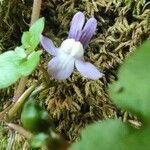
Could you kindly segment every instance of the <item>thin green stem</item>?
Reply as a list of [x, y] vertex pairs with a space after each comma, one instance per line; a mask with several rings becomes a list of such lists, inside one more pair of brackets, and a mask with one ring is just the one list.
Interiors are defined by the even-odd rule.
[[11, 119], [14, 117], [23, 104], [24, 104], [25, 101], [25, 99], [26, 101], [29, 96], [34, 90], [37, 86], [37, 84], [36, 84], [34, 85], [33, 85], [25, 91], [13, 106], [8, 112], [8, 118]]
[[0, 113], [0, 121], [3, 120], [3, 119], [9, 110], [12, 108], [13, 104], [13, 103], [10, 105], [1, 112]]
[[36, 88], [31, 94], [30, 97], [34, 97], [35, 96], [45, 89], [47, 87], [43, 84], [42, 84]]

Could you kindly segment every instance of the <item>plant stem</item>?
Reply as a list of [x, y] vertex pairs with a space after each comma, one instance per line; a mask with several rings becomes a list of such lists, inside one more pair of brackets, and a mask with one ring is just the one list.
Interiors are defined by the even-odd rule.
[[30, 97], [34, 97], [35, 96], [45, 89], [47, 87], [43, 84], [42, 84], [36, 88], [31, 94]]
[[33, 85], [29, 88], [21, 95], [17, 101], [13, 106], [8, 112], [8, 118], [11, 119], [14, 117], [19, 109], [25, 101], [34, 90], [37, 86], [38, 82], [37, 84]]
[[13, 129], [25, 137], [30, 140], [33, 136], [34, 135], [20, 126], [12, 123], [8, 123], [7, 126]]
[[[24, 77], [22, 77], [19, 82], [19, 84], [16, 90], [15, 91], [13, 99], [13, 102], [16, 102], [22, 94], [24, 92], [26, 85], [26, 84], [28, 80], [28, 76]], [[32, 25], [39, 17], [41, 8], [42, 0], [34, 0], [33, 3], [33, 7], [32, 12], [30, 25]]]
[[3, 120], [3, 119], [9, 110], [13, 107], [13, 103], [10, 105], [1, 112], [0, 113], [0, 121]]
[[22, 77], [19, 82], [19, 84], [16, 90], [15, 91], [13, 99], [14, 104], [19, 98], [21, 96], [25, 89], [28, 78], [27, 76], [23, 77]]
[[34, 0], [33, 5], [32, 13], [31, 20], [31, 24], [33, 24], [39, 17], [41, 8], [42, 0]]

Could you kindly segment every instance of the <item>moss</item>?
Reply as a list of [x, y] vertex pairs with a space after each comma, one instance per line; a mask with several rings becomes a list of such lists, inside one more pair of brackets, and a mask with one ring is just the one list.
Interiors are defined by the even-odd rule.
[[[84, 12], [88, 18], [94, 15], [98, 21], [98, 26], [96, 34], [92, 39], [85, 53], [85, 59], [93, 63], [105, 74], [105, 78], [96, 81], [92, 81], [84, 78], [79, 73], [75, 71], [69, 79], [63, 82], [55, 81], [50, 77], [49, 79], [51, 84], [47, 89], [39, 94], [38, 99], [40, 103], [45, 106], [53, 120], [57, 131], [61, 133], [67, 140], [72, 141], [78, 139], [81, 130], [86, 125], [95, 121], [104, 119], [117, 117], [125, 121], [137, 119], [132, 117], [132, 116], [116, 107], [109, 98], [107, 94], [107, 88], [108, 84], [115, 80], [118, 67], [122, 64], [125, 58], [133, 52], [136, 47], [149, 37], [150, 33], [150, 13], [148, 0], [140, 0], [136, 1], [128, 0], [100, 0], [88, 0], [84, 1], [76, 0], [57, 0], [49, 1], [47, 0], [43, 2], [41, 16], [46, 17], [46, 24], [44, 34], [51, 38], [58, 46], [67, 36], [71, 19], [75, 12], [80, 11]], [[4, 0], [3, 5], [0, 5], [0, 18], [2, 22], [0, 26], [0, 51], [2, 52], [14, 47], [20, 43], [21, 32], [27, 30], [30, 17], [32, 4], [28, 0], [22, 1], [15, 0], [12, 2], [8, 0]], [[45, 80], [42, 72], [38, 70], [31, 76], [27, 86], [31, 85], [34, 80]], [[0, 95], [9, 95], [10, 97], [5, 97], [6, 100], [13, 96], [13, 87], [2, 91]], [[47, 64], [50, 58], [45, 52], [41, 63], [47, 69]], [[14, 143], [20, 143], [17, 139]]]
[[10, 129], [6, 128], [6, 127], [1, 121], [0, 128], [0, 140], [1, 138], [0, 143], [1, 146], [0, 149], [3, 150], [9, 149], [14, 150], [19, 150], [26, 149], [30, 150], [29, 145], [25, 138], [21, 136], [14, 131]]
[[4, 132], [4, 127], [1, 122], [0, 127], [0, 140], [1, 138], [0, 142], [1, 148], [3, 150], [5, 150], [7, 142], [7, 137], [6, 139], [7, 136], [5, 130]]

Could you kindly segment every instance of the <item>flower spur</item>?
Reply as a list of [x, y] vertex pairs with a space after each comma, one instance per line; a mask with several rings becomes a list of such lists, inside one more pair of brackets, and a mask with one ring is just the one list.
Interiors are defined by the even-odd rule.
[[56, 48], [53, 43], [50, 39], [42, 35], [41, 38], [41, 44], [45, 50], [49, 53], [54, 56], [49, 62], [48, 65], [48, 73], [54, 77], [55, 79], [62, 80], [66, 79], [70, 76], [74, 69], [75, 65], [77, 69], [84, 77], [95, 80], [101, 78], [103, 75], [94, 65], [89, 62], [85, 62], [84, 59], [83, 54], [84, 56], [84, 50], [87, 46], [93, 35], [95, 31], [97, 26], [97, 22], [95, 18], [91, 18], [87, 21], [85, 25], [84, 26], [85, 21], [85, 17], [83, 13], [81, 12], [77, 12], [73, 17], [68, 37], [66, 40], [64, 40], [59, 48]]

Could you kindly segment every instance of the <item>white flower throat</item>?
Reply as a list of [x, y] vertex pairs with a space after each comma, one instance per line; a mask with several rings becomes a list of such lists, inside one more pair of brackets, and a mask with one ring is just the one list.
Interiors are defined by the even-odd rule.
[[83, 57], [84, 51], [82, 44], [78, 41], [76, 41], [73, 39], [67, 39], [63, 41], [61, 45], [60, 51], [65, 53], [73, 57], [78, 58]]

